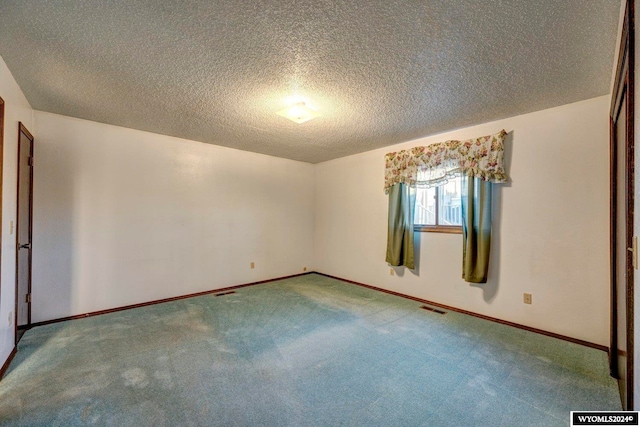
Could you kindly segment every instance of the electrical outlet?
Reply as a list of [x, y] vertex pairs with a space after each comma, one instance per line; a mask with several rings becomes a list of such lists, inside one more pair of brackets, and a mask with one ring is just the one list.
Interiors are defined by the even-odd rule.
[[528, 293], [524, 293], [523, 303], [524, 302], [526, 304], [532, 304], [532, 294]]
[[250, 268], [253, 269], [255, 268], [255, 263], [253, 262], [250, 263]]
[[395, 276], [395, 272], [393, 268], [390, 268], [390, 274], [391, 276]]
[[303, 270], [304, 271], [306, 272], [307, 271], [307, 267], [304, 267]]

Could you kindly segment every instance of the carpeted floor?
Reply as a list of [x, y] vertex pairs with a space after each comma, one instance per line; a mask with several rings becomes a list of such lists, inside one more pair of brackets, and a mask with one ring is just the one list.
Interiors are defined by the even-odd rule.
[[592, 349], [453, 312], [442, 315], [418, 308], [423, 304], [313, 274], [240, 289], [226, 296], [209, 295], [34, 328], [23, 336], [16, 356], [0, 385], [0, 425], [229, 426], [542, 426], [569, 425], [569, 410], [621, 410], [615, 381], [608, 376], [606, 353]]

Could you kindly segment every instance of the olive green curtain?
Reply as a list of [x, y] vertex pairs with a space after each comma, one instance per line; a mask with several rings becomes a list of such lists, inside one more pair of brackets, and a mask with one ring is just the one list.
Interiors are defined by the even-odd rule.
[[478, 178], [463, 176], [462, 183], [462, 200], [463, 252], [463, 260], [462, 277], [465, 281], [475, 283], [486, 283], [488, 274], [491, 239], [491, 216], [492, 194], [492, 183]]
[[404, 265], [410, 269], [414, 269], [414, 232], [413, 221], [415, 202], [415, 188], [401, 183], [392, 186], [389, 191], [388, 232], [388, 236], [386, 256], [386, 261], [393, 266], [399, 266]]

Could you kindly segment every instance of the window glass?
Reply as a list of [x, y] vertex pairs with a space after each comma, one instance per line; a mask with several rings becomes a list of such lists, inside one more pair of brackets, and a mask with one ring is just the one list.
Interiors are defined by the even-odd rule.
[[414, 216], [414, 224], [418, 225], [437, 226], [452, 226], [456, 227], [462, 225], [461, 210], [461, 177], [457, 176], [450, 179], [446, 182], [440, 185], [428, 188], [418, 186], [416, 193], [416, 200]]
[[418, 186], [416, 193], [416, 201], [414, 217], [414, 224], [431, 225], [436, 225], [436, 187], [426, 188], [419, 188]]
[[461, 215], [461, 180], [459, 176], [450, 180], [446, 183], [440, 186], [438, 192], [438, 224], [449, 226], [462, 224]]

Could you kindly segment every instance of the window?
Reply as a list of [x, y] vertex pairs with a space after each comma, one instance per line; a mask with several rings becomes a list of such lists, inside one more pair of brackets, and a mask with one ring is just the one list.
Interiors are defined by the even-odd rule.
[[417, 186], [414, 218], [414, 231], [426, 231], [456, 233], [462, 233], [461, 198], [461, 176], [459, 175], [439, 185], [428, 188]]

